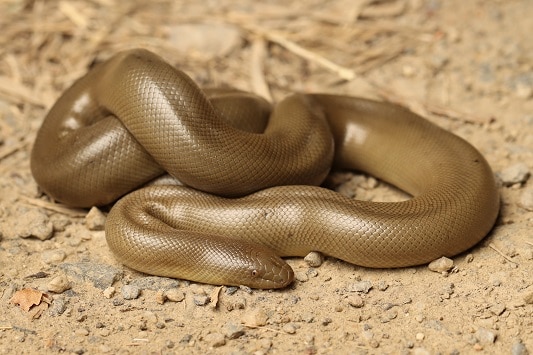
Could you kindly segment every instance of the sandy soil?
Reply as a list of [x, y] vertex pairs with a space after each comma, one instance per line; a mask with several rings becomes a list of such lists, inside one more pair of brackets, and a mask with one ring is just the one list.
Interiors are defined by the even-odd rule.
[[[436, 0], [358, 1], [214, 1], [204, 2], [163, 0], [122, 2], [113, 0], [73, 1], [37, 1], [3, 0], [0, 4], [0, 274], [0, 353], [95, 353], [217, 353], [240, 354], [296, 353], [491, 354], [526, 354], [533, 349], [533, 181], [529, 176], [533, 169], [533, 2], [529, 0], [487, 1]], [[142, 275], [120, 265], [106, 247], [104, 232], [99, 230], [100, 216], [54, 204], [40, 193], [29, 171], [29, 156], [34, 136], [46, 112], [60, 93], [94, 61], [131, 47], [144, 47], [155, 51], [205, 85], [229, 85], [279, 99], [292, 91], [320, 91], [372, 97], [401, 103], [470, 141], [484, 154], [501, 182], [501, 213], [493, 232], [471, 251], [453, 258], [454, 268], [438, 274], [423, 266], [397, 270], [369, 270], [329, 258], [318, 268], [310, 268], [300, 257], [288, 260], [297, 273], [297, 282], [283, 291], [266, 291], [209, 286]], [[389, 200], [399, 197], [397, 191], [358, 174], [349, 187], [362, 199]], [[22, 289], [38, 290], [36, 304], [27, 312], [9, 301]]]

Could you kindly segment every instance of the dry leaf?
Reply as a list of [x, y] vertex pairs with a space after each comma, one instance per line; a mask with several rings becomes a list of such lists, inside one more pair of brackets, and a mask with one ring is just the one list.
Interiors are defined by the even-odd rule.
[[[40, 315], [46, 309], [47, 309], [52, 300], [48, 295], [40, 291], [26, 288], [18, 291], [14, 294], [10, 301], [13, 304], [17, 304], [22, 309], [28, 313], [33, 306], [38, 306], [42, 304], [44, 305], [39, 308], [45, 308], [38, 314]], [[33, 318], [39, 318], [37, 317], [33, 316]]]

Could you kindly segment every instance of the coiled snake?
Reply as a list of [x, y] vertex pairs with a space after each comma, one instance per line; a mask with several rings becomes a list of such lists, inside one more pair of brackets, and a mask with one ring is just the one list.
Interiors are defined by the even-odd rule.
[[[453, 256], [473, 246], [490, 231], [498, 214], [499, 197], [491, 169], [481, 154], [467, 142], [401, 107], [352, 97], [321, 94], [294, 94], [277, 104], [270, 115], [270, 105], [253, 95], [233, 90], [203, 91], [188, 77], [148, 51], [138, 49], [119, 53], [90, 71], [63, 94], [49, 112], [38, 133], [31, 156], [31, 168], [37, 183], [52, 198], [70, 205], [85, 207], [108, 204], [123, 196], [112, 209], [106, 223], [106, 235], [109, 246], [122, 263], [149, 274], [182, 278], [208, 283], [269, 288], [284, 287], [292, 281], [293, 271], [279, 256], [302, 256], [312, 251], [318, 251], [357, 265], [385, 268], [423, 264], [441, 256]], [[396, 203], [356, 201], [319, 186], [332, 166], [336, 168], [365, 171], [408, 192], [414, 198]], [[153, 186], [138, 188], [167, 171], [187, 186]]]

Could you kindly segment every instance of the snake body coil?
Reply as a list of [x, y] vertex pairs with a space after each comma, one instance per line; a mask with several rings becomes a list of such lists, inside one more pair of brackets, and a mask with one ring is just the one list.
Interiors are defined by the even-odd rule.
[[[32, 153], [31, 168], [36, 181], [50, 196], [69, 205], [85, 207], [108, 204], [125, 195], [112, 209], [105, 224], [108, 245], [124, 264], [143, 272], [209, 283], [269, 288], [284, 287], [292, 281], [293, 272], [279, 256], [302, 256], [311, 251], [319, 251], [354, 264], [371, 267], [399, 267], [423, 264], [441, 256], [453, 256], [473, 246], [490, 231], [498, 214], [499, 198], [492, 172], [484, 157], [467, 142], [398, 106], [350, 97], [320, 94], [292, 95], [278, 104], [269, 116], [269, 105], [255, 96], [237, 91], [212, 90], [204, 93], [186, 75], [167, 64], [159, 57], [145, 50], [133, 50], [120, 53], [95, 68], [64, 93], [48, 114], [38, 134]], [[414, 198], [394, 203], [357, 201], [318, 186], [334, 164], [335, 168], [365, 171], [408, 192]], [[188, 186], [148, 186], [129, 193], [167, 171]], [[244, 122], [227, 122], [233, 118], [245, 118]]]

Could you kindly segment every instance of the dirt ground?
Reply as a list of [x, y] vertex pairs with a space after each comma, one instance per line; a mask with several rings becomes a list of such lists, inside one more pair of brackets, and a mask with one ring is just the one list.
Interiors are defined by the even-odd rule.
[[[0, 13], [0, 354], [68, 353], [153, 354], [190, 353], [259, 354], [384, 354], [527, 354], [533, 351], [533, 179], [529, 177], [533, 168], [533, 0], [416, 0], [184, 1], [165, 0], [143, 1], [93, 0], [81, 1], [1, 0]], [[54, 204], [41, 194], [29, 170], [29, 157], [35, 133], [55, 99], [96, 60], [105, 59], [122, 48], [146, 47], [184, 70], [202, 85], [231, 86], [258, 93], [276, 101], [293, 91], [342, 93], [396, 102], [406, 106], [471, 142], [487, 158], [500, 182], [501, 212], [493, 231], [483, 241], [469, 251], [453, 258], [453, 268], [437, 273], [424, 266], [393, 270], [371, 270], [329, 258], [319, 267], [310, 267], [300, 258], [288, 259], [298, 278], [287, 290], [267, 291], [211, 286], [143, 275], [120, 265], [107, 248], [103, 231], [99, 230], [100, 216]], [[400, 195], [384, 184], [356, 174], [344, 188], [354, 190], [358, 199], [393, 200]], [[27, 311], [9, 301], [22, 289], [34, 289]]]

